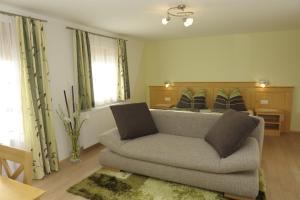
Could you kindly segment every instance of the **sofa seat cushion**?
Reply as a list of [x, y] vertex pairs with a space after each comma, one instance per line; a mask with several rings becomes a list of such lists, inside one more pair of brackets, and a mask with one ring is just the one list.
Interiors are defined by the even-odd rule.
[[220, 158], [217, 152], [202, 138], [195, 138], [159, 133], [154, 135], [150, 135], [130, 140], [121, 141], [116, 130], [100, 135], [100, 142], [112, 151], [126, 157], [171, 166], [213, 173], [230, 173], [254, 170], [259, 168], [259, 148], [257, 142], [254, 138], [248, 138], [243, 146], [236, 152], [224, 159]]

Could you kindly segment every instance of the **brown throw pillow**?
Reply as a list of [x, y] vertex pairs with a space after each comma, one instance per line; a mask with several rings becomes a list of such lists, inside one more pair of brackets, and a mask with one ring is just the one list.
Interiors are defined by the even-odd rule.
[[110, 106], [118, 129], [119, 131], [120, 137], [122, 140], [135, 138], [148, 135], [157, 133], [159, 131], [158, 130], [152, 118], [152, 116], [148, 108], [146, 103], [135, 103], [131, 104], [127, 104]]
[[254, 129], [255, 129], [259, 122], [259, 120], [255, 118], [251, 117], [244, 113], [232, 110], [227, 110], [220, 118], [209, 131], [205, 138], [205, 140], [219, 153], [220, 157], [224, 158], [230, 155], [236, 151], [243, 143], [249, 136]]

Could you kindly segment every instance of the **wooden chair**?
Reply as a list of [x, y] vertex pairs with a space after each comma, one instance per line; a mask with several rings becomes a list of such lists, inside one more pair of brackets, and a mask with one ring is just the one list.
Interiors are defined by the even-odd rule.
[[[0, 144], [0, 175], [2, 175], [2, 169], [3, 167], [5, 171], [8, 178], [14, 179], [18, 178], [20, 174], [24, 171], [23, 182], [24, 183], [30, 185], [31, 185], [32, 181], [32, 154], [33, 153], [22, 150], [6, 146]], [[15, 163], [19, 163], [20, 165], [13, 173], [9, 166], [7, 161], [11, 161]]]

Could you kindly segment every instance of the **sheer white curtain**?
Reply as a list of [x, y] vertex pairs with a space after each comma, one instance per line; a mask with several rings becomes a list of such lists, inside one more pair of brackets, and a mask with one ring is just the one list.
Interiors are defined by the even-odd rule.
[[90, 42], [91, 52], [92, 68], [93, 82], [95, 105], [103, 105], [115, 102], [117, 101], [118, 74], [117, 55], [118, 55], [117, 46], [116, 40], [102, 37], [90, 34], [89, 36]]
[[6, 145], [16, 147], [24, 147], [24, 143], [23, 120], [22, 115], [21, 96], [20, 71], [17, 36], [16, 31], [16, 27], [14, 17], [6, 16], [0, 14], [0, 90], [1, 94], [0, 101], [0, 143]]

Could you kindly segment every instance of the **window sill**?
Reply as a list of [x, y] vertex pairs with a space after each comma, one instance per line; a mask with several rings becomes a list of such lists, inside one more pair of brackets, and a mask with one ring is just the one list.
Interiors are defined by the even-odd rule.
[[116, 102], [100, 105], [98, 105], [93, 108], [89, 109], [90, 110], [81, 111], [82, 114], [86, 114], [100, 111], [101, 110], [106, 109], [113, 105], [117, 105], [125, 103], [124, 101], [118, 101], [120, 102]]

